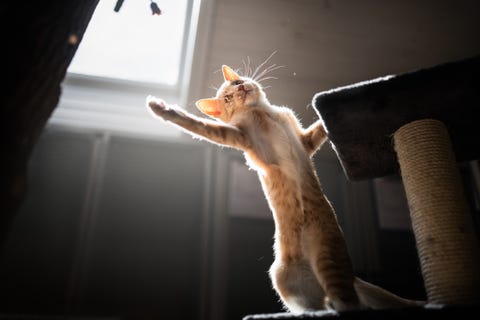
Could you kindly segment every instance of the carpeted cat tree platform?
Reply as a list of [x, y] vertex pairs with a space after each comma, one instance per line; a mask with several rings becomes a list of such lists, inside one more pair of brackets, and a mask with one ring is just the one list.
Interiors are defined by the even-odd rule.
[[480, 56], [472, 58], [396, 76], [390, 76], [318, 93], [313, 102], [328, 131], [329, 138], [348, 178], [352, 180], [370, 179], [396, 173], [400, 171], [407, 196], [428, 303], [425, 307], [396, 310], [366, 310], [337, 313], [327, 312], [316, 312], [295, 316], [287, 313], [248, 316], [244, 319], [412, 319], [441, 318], [480, 319], [480, 252], [472, 216], [464, 194], [456, 162], [480, 159], [480, 114]]

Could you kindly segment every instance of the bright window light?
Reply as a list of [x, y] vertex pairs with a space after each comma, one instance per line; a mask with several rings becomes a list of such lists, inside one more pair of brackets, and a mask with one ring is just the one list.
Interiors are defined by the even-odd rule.
[[182, 104], [187, 98], [189, 91], [192, 64], [197, 38], [197, 27], [200, 22], [200, 7], [208, 1], [197, 0], [155, 0], [162, 12], [162, 15], [152, 15], [150, 0], [125, 0], [119, 12], [113, 11], [118, 0], [100, 0], [62, 84], [62, 93], [58, 106], [50, 119], [48, 124], [84, 130], [107, 131], [128, 134], [148, 134], [157, 137], [180, 136], [179, 130], [173, 130], [161, 121], [153, 118], [145, 109], [145, 99], [150, 93], [174, 104]]
[[72, 73], [110, 78], [168, 85], [175, 85], [179, 82], [181, 71], [181, 65], [185, 43], [184, 36], [188, 0], [156, 0], [162, 11], [162, 15], [152, 15], [149, 0], [126, 0], [118, 13], [113, 10], [117, 0], [100, 0], [68, 71]]

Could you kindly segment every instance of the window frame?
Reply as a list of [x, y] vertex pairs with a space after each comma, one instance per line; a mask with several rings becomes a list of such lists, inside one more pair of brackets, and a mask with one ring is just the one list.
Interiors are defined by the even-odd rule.
[[115, 78], [95, 76], [68, 72], [62, 84], [62, 93], [58, 104], [47, 125], [52, 125], [87, 130], [112, 131], [125, 134], [142, 134], [167, 136], [179, 136], [178, 131], [168, 130], [164, 124], [152, 118], [145, 108], [145, 99], [149, 94], [154, 95], [174, 104], [184, 105], [190, 95], [190, 87], [194, 58], [197, 54], [205, 56], [202, 52], [197, 53], [197, 43], [206, 40], [199, 33], [202, 25], [208, 24], [208, 20], [200, 17], [207, 10], [211, 10], [213, 0], [187, 0], [186, 12], [178, 77], [175, 85], [119, 79]]

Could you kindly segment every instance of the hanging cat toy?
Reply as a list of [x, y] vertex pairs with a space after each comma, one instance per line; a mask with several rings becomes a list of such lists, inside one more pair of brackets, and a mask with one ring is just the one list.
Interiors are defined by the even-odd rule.
[[[150, 1], [150, 6], [152, 14], [153, 15], [161, 15], [162, 13], [161, 9], [160, 9], [155, 1], [151, 0]], [[117, 0], [114, 10], [115, 12], [119, 12], [123, 4], [124, 0]]]

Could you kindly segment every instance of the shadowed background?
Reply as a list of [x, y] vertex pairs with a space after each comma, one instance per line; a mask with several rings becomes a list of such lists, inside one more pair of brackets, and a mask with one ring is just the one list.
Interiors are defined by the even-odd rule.
[[[0, 257], [0, 314], [47, 315], [51, 316], [74, 315], [116, 318], [239, 319], [246, 314], [281, 311], [282, 307], [271, 287], [267, 272], [272, 261], [273, 223], [255, 174], [247, 170], [240, 153], [193, 140], [183, 134], [177, 137], [149, 135], [68, 126], [48, 123], [29, 161], [29, 190], [7, 236]], [[220, 67], [223, 63], [239, 69], [248, 56], [256, 66], [276, 50], [270, 62], [285, 66], [271, 74], [279, 79], [268, 81], [267, 95], [272, 103], [292, 107], [306, 126], [317, 119], [310, 100], [317, 92], [389, 74], [397, 74], [475, 55], [480, 52], [480, 3], [476, 1], [370, 1], [203, 0], [185, 106], [193, 111], [196, 99], [215, 95], [210, 85], [219, 86], [221, 79]], [[336, 209], [348, 243], [357, 274], [406, 297], [424, 299], [424, 292], [402, 187], [397, 176], [355, 183], [347, 181], [333, 151], [327, 145], [314, 159], [326, 193]], [[156, 93], [149, 90], [141, 91], [142, 96]]]

